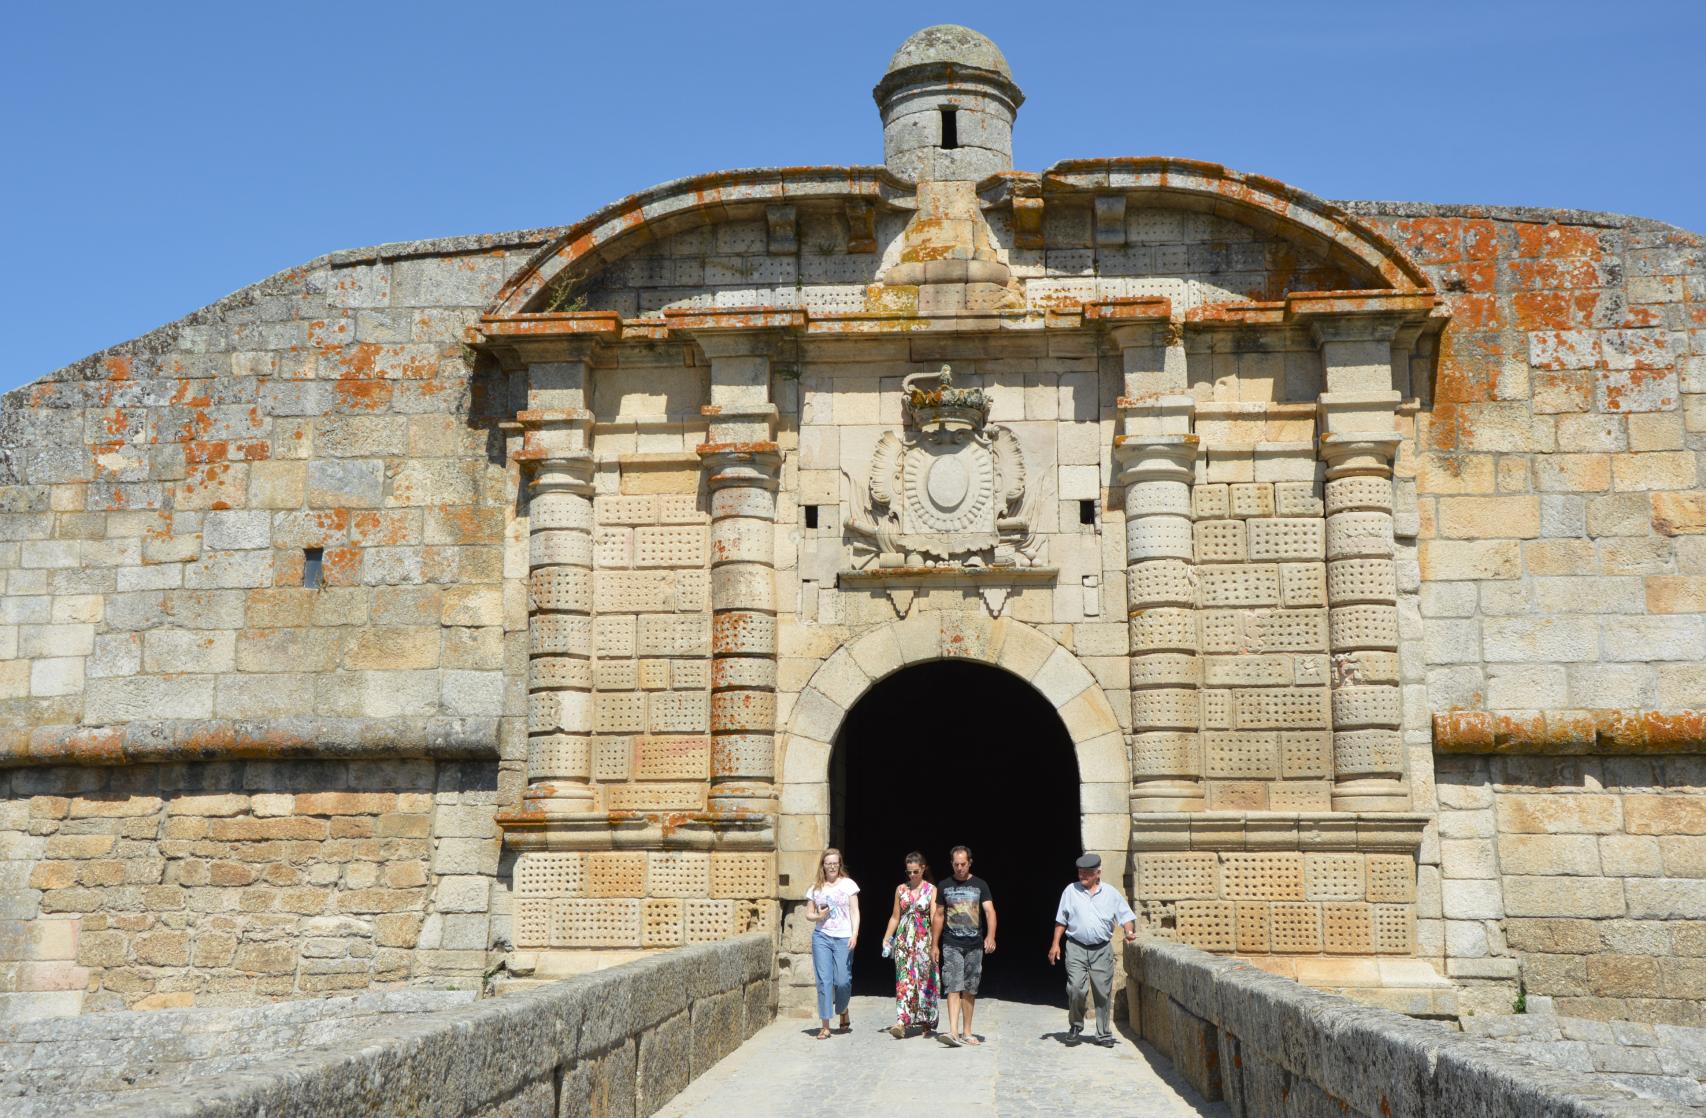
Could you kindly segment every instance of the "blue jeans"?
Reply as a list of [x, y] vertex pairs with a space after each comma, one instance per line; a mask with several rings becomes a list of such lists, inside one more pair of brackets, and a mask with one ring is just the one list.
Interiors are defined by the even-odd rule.
[[851, 991], [851, 963], [849, 939], [825, 935], [821, 930], [814, 930], [812, 937], [812, 958], [816, 979], [818, 1014], [820, 1020], [829, 1020], [833, 1015], [847, 1012]]

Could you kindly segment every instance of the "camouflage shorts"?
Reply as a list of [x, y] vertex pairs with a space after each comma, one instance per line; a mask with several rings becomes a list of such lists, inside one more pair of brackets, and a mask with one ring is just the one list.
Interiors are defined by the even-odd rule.
[[975, 946], [959, 946], [944, 940], [941, 950], [941, 988], [944, 993], [960, 993], [976, 996], [980, 982], [984, 951], [981, 943]]

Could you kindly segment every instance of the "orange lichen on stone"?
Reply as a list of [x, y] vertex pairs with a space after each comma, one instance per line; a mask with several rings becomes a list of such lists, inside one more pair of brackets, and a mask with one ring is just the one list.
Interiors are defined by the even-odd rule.
[[1462, 754], [1614, 755], [1706, 753], [1706, 711], [1663, 712], [1659, 711], [1602, 709], [1519, 712], [1457, 711], [1438, 713], [1433, 718], [1434, 747], [1440, 752]]

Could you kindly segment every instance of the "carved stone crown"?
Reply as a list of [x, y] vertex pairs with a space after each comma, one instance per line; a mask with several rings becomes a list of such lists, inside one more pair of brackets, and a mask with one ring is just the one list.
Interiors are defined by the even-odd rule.
[[990, 408], [989, 397], [980, 387], [959, 388], [953, 387], [951, 366], [945, 363], [937, 374], [913, 374], [903, 380], [908, 412], [915, 426], [924, 431], [931, 431], [939, 428], [981, 430], [987, 421]]

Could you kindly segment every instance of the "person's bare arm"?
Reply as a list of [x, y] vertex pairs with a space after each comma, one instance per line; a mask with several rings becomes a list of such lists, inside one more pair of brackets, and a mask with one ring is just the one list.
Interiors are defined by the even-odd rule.
[[931, 928], [932, 938], [931, 949], [933, 962], [940, 963], [942, 933], [945, 916], [944, 911], [933, 895], [931, 913]]
[[849, 897], [849, 904], [851, 927], [851, 935], [849, 939], [849, 950], [856, 947], [861, 920], [859, 902], [857, 893]]
[[982, 907], [986, 921], [985, 952], [993, 954], [996, 950], [997, 919], [995, 907], [992, 901], [983, 901]]
[[1048, 953], [1048, 959], [1051, 965], [1057, 963], [1061, 954], [1061, 941], [1065, 926], [1057, 923], [1054, 927], [1052, 943]]

